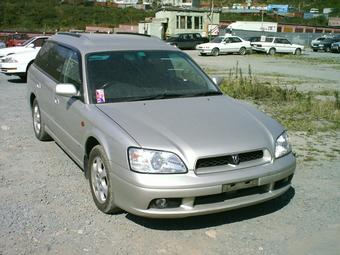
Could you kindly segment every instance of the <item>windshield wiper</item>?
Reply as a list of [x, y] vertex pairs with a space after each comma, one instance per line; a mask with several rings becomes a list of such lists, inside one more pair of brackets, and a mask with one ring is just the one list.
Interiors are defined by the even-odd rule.
[[129, 100], [127, 101], [137, 101], [150, 100], [165, 99], [170, 98], [174, 98], [183, 97], [183, 94], [173, 93], [162, 93], [160, 94], [153, 95], [142, 97], [138, 97], [132, 98]]
[[223, 95], [224, 94], [218, 91], [204, 91], [206, 92], [201, 92], [195, 93], [184, 95], [185, 96], [192, 97], [207, 96], [219, 95]]
[[110, 100], [110, 102], [124, 102], [138, 101], [155, 100], [162, 99], [177, 98], [190, 97], [209, 96], [216, 95], [220, 95], [224, 94], [218, 91], [204, 91], [206, 92], [192, 93], [188, 94], [170, 93], [164, 93], [153, 95], [144, 96], [127, 98], [118, 98]]

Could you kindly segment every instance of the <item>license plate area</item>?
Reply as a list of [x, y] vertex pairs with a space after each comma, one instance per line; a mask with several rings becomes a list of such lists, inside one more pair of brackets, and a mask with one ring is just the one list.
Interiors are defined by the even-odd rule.
[[222, 185], [222, 192], [228, 192], [232, 191], [237, 190], [248, 188], [258, 186], [258, 179], [255, 179], [251, 180], [240, 182], [225, 184]]

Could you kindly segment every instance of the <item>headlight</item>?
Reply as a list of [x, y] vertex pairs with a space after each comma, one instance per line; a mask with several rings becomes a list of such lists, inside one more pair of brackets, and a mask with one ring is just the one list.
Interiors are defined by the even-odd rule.
[[160, 173], [173, 174], [182, 173], [186, 173], [187, 171], [186, 167], [182, 161], [178, 156], [173, 153], [161, 151], [142, 149], [134, 148], [130, 148], [128, 151], [131, 170], [142, 173], [151, 173], [156, 174]]
[[283, 132], [277, 139], [275, 145], [275, 158], [278, 158], [283, 156], [291, 152], [291, 146], [289, 142], [289, 138], [287, 132]]
[[5, 58], [3, 62], [10, 63], [15, 63], [19, 62], [15, 59], [10, 57], [6, 58]]

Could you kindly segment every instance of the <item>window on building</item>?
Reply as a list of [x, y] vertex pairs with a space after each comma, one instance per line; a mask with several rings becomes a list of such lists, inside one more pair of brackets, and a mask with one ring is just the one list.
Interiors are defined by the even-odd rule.
[[176, 28], [179, 29], [180, 27], [180, 16], [176, 16]]
[[184, 16], [180, 16], [180, 29], [185, 29], [186, 27], [186, 17]]
[[187, 16], [187, 29], [192, 29], [192, 16]]
[[200, 26], [200, 29], [203, 29], [203, 17], [202, 16], [198, 18], [200, 18], [200, 24], [199, 22]]
[[194, 17], [194, 27], [195, 29], [199, 29], [199, 17]]
[[295, 29], [295, 33], [303, 33], [303, 28], [296, 27]]

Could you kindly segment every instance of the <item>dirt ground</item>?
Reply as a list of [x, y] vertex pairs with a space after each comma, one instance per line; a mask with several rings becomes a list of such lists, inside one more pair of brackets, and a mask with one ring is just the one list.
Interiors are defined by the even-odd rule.
[[[313, 255], [326, 254], [340, 254], [340, 132], [318, 133], [314, 135], [298, 132], [291, 133], [293, 146], [298, 158], [297, 170], [290, 190], [279, 198], [259, 205], [227, 212], [205, 216], [174, 220], [155, 220], [138, 217], [125, 213], [114, 215], [106, 215], [97, 210], [92, 200], [89, 185], [82, 172], [72, 160], [53, 142], [40, 142], [35, 139], [32, 128], [30, 110], [26, 99], [25, 90], [26, 85], [16, 77], [8, 77], [0, 74], [0, 203], [0, 254], [180, 254], [275, 254], [308, 254]], [[303, 83], [303, 90], [316, 89], [323, 87], [340, 89], [340, 74], [337, 64], [315, 64], [317, 56], [304, 56], [302, 61], [283, 57], [270, 57], [265, 55], [204, 57], [199, 57], [195, 51], [188, 52], [202, 67], [217, 70], [223, 70], [234, 67], [237, 62], [246, 70], [250, 64], [255, 74], [266, 77], [271, 73], [279, 73], [285, 78], [293, 76], [310, 82]], [[331, 58], [340, 56], [335, 54]]]

